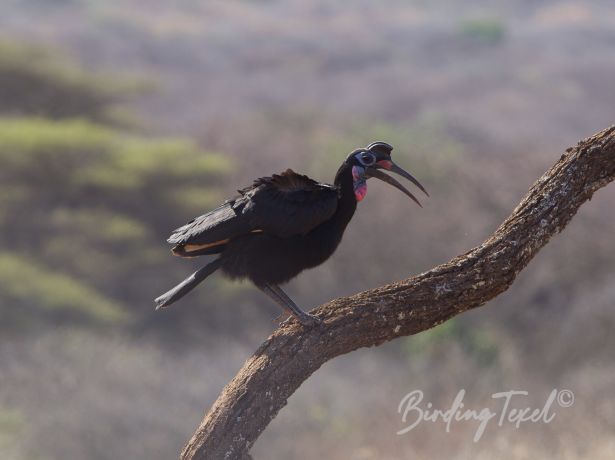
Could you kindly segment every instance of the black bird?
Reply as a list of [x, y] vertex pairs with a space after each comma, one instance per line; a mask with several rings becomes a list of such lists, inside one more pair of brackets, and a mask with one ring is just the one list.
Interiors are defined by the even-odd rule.
[[322, 264], [334, 253], [357, 206], [367, 193], [367, 179], [375, 177], [399, 189], [421, 206], [415, 196], [396, 180], [381, 171], [386, 170], [399, 174], [412, 182], [428, 195], [422, 185], [411, 175], [395, 164], [390, 157], [393, 147], [384, 142], [374, 142], [364, 148], [355, 150], [344, 161], [336, 174], [334, 185], [322, 184], [289, 169], [281, 174], [255, 180], [252, 186], [239, 190], [239, 195], [212, 211], [196, 218], [173, 232], [167, 241], [174, 245], [172, 253], [181, 257], [190, 257], [219, 254], [219, 257], [155, 300], [158, 309], [166, 307], [184, 296], [208, 276], [219, 269], [227, 276], [233, 279], [247, 278], [288, 313], [295, 316], [303, 325], [315, 324], [318, 318], [303, 311], [283, 292], [279, 285], [289, 281], [304, 270]]

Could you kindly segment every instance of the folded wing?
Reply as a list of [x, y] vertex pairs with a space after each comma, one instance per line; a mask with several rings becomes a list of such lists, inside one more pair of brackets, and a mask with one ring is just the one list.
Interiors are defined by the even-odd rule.
[[175, 245], [178, 254], [207, 250], [225, 245], [230, 239], [243, 235], [260, 232], [284, 238], [292, 236], [305, 234], [333, 216], [337, 208], [338, 198], [338, 188], [319, 183], [304, 175], [297, 174], [290, 169], [283, 173], [258, 179], [252, 186], [239, 191], [240, 195], [210, 212], [200, 216], [174, 231], [167, 241]]

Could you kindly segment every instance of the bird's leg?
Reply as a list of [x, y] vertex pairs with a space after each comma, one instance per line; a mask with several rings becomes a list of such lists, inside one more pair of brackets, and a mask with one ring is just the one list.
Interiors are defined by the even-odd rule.
[[298, 319], [301, 324], [305, 326], [312, 326], [322, 321], [318, 318], [301, 310], [280, 287], [276, 285], [267, 284], [258, 287], [284, 310]]
[[275, 302], [275, 303], [283, 309], [283, 312], [278, 315], [273, 321], [278, 323], [280, 325], [287, 321], [290, 317], [297, 316], [280, 296], [277, 292], [274, 292], [270, 285], [257, 286], [257, 287]]
[[[296, 305], [292, 299], [277, 285], [270, 285], [271, 289], [278, 295], [280, 299], [285, 305], [289, 305], [292, 309], [285, 309], [285, 312], [291, 314], [291, 317], [293, 316], [299, 319], [302, 324], [308, 326], [320, 322], [318, 318], [304, 311]], [[290, 318], [289, 316], [283, 321], [279, 321], [280, 326], [287, 323]], [[284, 316], [284, 313], [282, 313], [276, 320]]]

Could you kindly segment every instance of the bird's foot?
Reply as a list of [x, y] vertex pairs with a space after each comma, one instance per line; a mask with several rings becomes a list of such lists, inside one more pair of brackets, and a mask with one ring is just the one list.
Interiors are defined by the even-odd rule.
[[296, 318], [301, 324], [302, 326], [307, 327], [313, 327], [317, 325], [322, 323], [322, 320], [316, 316], [303, 312], [303, 314], [301, 315], [297, 315]]
[[284, 312], [283, 312], [272, 320], [274, 322], [278, 324], [279, 325], [283, 325], [287, 323], [288, 321], [292, 316]]
[[304, 313], [301, 315], [297, 315], [293, 314], [289, 315], [284, 312], [273, 320], [278, 323], [279, 326], [285, 326], [290, 324], [291, 320], [296, 319], [301, 325], [305, 327], [310, 328], [322, 323], [321, 319], [315, 316], [308, 313]]

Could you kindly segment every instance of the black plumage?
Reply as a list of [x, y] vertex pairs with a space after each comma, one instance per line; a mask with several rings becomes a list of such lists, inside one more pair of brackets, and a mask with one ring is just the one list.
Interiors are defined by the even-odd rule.
[[367, 178], [376, 177], [398, 188], [418, 202], [412, 194], [394, 179], [379, 170], [383, 169], [395, 172], [409, 179], [425, 191], [418, 181], [393, 163], [390, 156], [392, 146], [382, 142], [375, 142], [363, 149], [358, 149], [351, 153], [338, 170], [333, 185], [322, 184], [290, 170], [254, 181], [253, 185], [239, 191], [239, 195], [212, 211], [196, 218], [173, 232], [167, 241], [173, 245], [173, 254], [183, 257], [190, 257], [219, 254], [218, 258], [192, 275], [179, 285], [155, 300], [158, 308], [165, 307], [182, 297], [213, 272], [219, 269], [231, 279], [247, 278], [289, 313], [295, 316], [304, 324], [314, 323], [317, 319], [301, 310], [279, 287], [306, 269], [320, 265], [330, 257], [339, 245], [346, 227], [355, 212], [358, 202], [365, 196]]

